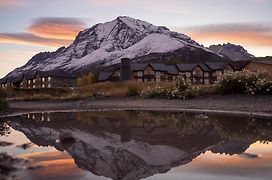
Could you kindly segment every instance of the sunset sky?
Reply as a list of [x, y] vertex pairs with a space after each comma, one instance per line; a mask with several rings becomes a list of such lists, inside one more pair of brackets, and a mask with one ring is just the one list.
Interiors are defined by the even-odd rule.
[[97, 23], [110, 21], [121, 15], [131, 16], [131, 17], [147, 21], [155, 25], [160, 25], [168, 27], [172, 30], [187, 34], [195, 40], [205, 46], [221, 43], [229, 42], [242, 45], [251, 53], [256, 56], [265, 56], [272, 55], [272, 0], [198, 0], [115, 0], [9, 0], [0, 0], [0, 77], [2, 77], [15, 68], [24, 64], [35, 54], [42, 51], [53, 51], [63, 45], [67, 46], [72, 42], [79, 31], [92, 26]]

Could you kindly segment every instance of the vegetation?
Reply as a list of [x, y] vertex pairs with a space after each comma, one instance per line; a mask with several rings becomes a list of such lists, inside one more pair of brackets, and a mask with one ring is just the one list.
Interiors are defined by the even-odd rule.
[[257, 95], [255, 94], [263, 95], [267, 94], [272, 95], [272, 75], [267, 72], [263, 71], [253, 72], [246, 71], [242, 71], [240, 72], [235, 72], [227, 74], [225, 74], [219, 78], [216, 84], [215, 83], [215, 87], [219, 93], [224, 94], [240, 94]]
[[2, 89], [0, 89], [0, 111], [2, 111], [7, 110], [9, 106], [8, 105], [7, 101], [5, 100], [6, 96], [7, 96], [6, 91], [5, 91]]
[[257, 72], [252, 72], [244, 71], [242, 72], [232, 72], [219, 77], [218, 81], [213, 85], [195, 85], [182, 77], [178, 77], [175, 82], [151, 82], [141, 83], [133, 80], [122, 82], [109, 82], [97, 83], [97, 78], [95, 74], [90, 74], [83, 76], [76, 81], [78, 85], [75, 89], [67, 88], [52, 89], [50, 90], [44, 89], [43, 91], [34, 89], [24, 90], [8, 90], [0, 92], [1, 109], [7, 109], [7, 104], [3, 97], [7, 96], [13, 99], [32, 100], [45, 100], [49, 99], [72, 100], [76, 100], [88, 98], [122, 97], [129, 97], [133, 96], [145, 98], [155, 98], [178, 99], [187, 99], [200, 96], [223, 94], [235, 94], [258, 95], [272, 95], [272, 75], [266, 72], [261, 71]]
[[87, 75], [83, 75], [83, 76], [78, 78], [77, 80], [77, 84], [79, 87], [86, 86], [94, 84], [98, 82], [98, 74], [90, 73]]

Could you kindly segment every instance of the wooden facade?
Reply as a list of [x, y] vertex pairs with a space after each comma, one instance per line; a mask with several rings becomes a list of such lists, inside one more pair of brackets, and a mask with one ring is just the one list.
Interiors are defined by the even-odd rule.
[[71, 87], [75, 86], [75, 81], [76, 81], [75, 77], [68, 75], [60, 74], [62, 75], [57, 75], [53, 73], [47, 72], [37, 72], [33, 74], [24, 75], [20, 77], [8, 79], [2, 83], [1, 82], [1, 87], [7, 88], [8, 87], [20, 89], [30, 89], [49, 88], [56, 88], [67, 87]]
[[272, 62], [270, 61], [251, 61], [253, 62], [249, 62], [246, 66], [245, 64], [244, 70], [252, 71], [255, 72], [260, 70], [267, 71], [271, 73], [272, 73]]
[[[186, 79], [194, 84], [210, 84], [215, 82], [220, 75], [238, 70], [237, 66], [235, 69], [231, 63], [217, 62], [209, 62], [211, 63], [191, 64], [180, 64], [172, 65], [158, 64], [132, 63], [131, 66], [132, 75], [132, 79], [138, 82], [154, 82], [171, 81], [175, 80], [177, 76], [181, 75]], [[120, 81], [120, 69], [116, 69], [116, 70], [110, 73], [106, 72], [101, 73], [99, 80], [100, 82], [107, 81]]]

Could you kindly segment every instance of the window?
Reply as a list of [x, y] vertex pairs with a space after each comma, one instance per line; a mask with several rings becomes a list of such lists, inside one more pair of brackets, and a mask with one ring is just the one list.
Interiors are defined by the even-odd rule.
[[28, 84], [32, 83], [31, 82], [31, 80], [28, 80]]
[[43, 82], [45, 82], [45, 78], [43, 76], [42, 81]]
[[33, 85], [33, 89], [34, 88], [37, 86]]
[[42, 85], [43, 89], [45, 86], [43, 83]]
[[51, 77], [48, 77], [48, 81], [51, 81]]
[[48, 84], [48, 88], [51, 88], [51, 84]]
[[33, 83], [37, 82], [35, 81], [37, 80], [33, 79]]
[[143, 75], [142, 71], [138, 71], [138, 74], [137, 72], [138, 76], [142, 76]]

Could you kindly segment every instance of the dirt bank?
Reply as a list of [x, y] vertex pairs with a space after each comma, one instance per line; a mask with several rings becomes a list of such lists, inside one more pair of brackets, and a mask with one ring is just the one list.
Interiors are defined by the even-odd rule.
[[165, 110], [185, 110], [208, 111], [235, 112], [254, 113], [258, 113], [267, 114], [272, 116], [272, 96], [257, 96], [253, 97], [249, 96], [231, 95], [233, 96], [215, 96], [203, 97], [187, 100], [175, 100], [153, 99], [122, 98], [110, 99], [90, 99], [75, 101], [13, 101], [9, 102], [11, 110], [9, 111], [12, 113], [32, 112], [41, 111], [52, 111], [75, 110], [85, 110], [108, 109], [122, 109]]

